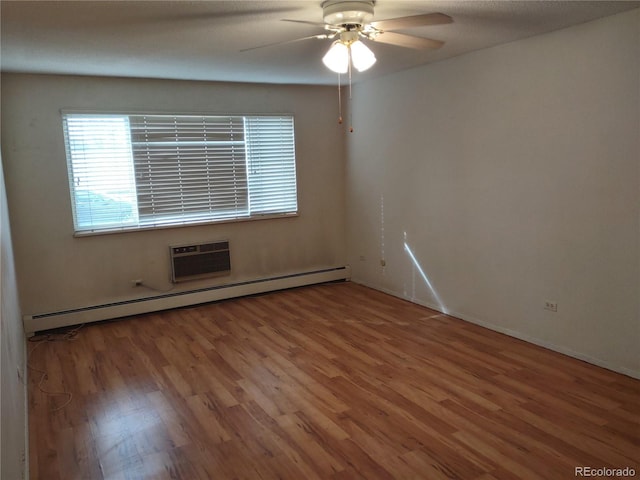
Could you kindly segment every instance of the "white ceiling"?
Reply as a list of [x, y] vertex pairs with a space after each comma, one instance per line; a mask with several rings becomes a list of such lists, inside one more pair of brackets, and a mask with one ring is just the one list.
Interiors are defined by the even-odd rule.
[[[322, 0], [282, 1], [46, 1], [0, 1], [2, 71], [204, 80], [304, 84], [336, 84], [337, 76], [324, 67], [320, 60], [331, 41], [314, 39], [240, 52], [244, 49], [324, 33], [312, 25], [280, 21], [286, 19], [322, 22]], [[453, 18], [453, 24], [415, 28], [401, 32], [446, 41], [445, 45], [438, 51], [418, 51], [377, 43], [370, 45], [379, 61], [369, 72], [354, 74], [354, 81], [367, 79], [499, 44], [563, 28], [631, 9], [640, 7], [640, 1], [421, 1], [376, 0], [374, 20], [436, 12], [445, 13]]]

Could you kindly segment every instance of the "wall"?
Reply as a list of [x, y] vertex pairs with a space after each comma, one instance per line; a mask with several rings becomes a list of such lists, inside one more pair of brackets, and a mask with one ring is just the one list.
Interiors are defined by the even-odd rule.
[[26, 478], [26, 435], [27, 430], [26, 415], [26, 386], [23, 381], [26, 362], [26, 353], [24, 332], [22, 326], [16, 282], [10, 229], [2, 164], [0, 157], [0, 300], [1, 304], [0, 315], [0, 453], [0, 478], [11, 480]]
[[[354, 90], [354, 132], [348, 144], [347, 187], [348, 254], [353, 280], [634, 376], [640, 376], [640, 194], [639, 10], [635, 10], [560, 31], [495, 47], [357, 85]], [[546, 300], [559, 303], [557, 314], [543, 309]]]
[[[159, 290], [171, 289], [168, 245], [229, 238], [232, 252], [232, 276], [188, 283], [175, 287], [175, 291], [344, 265], [346, 260], [344, 218], [344, 132], [337, 126], [335, 90], [325, 87], [306, 87], [36, 75], [4, 74], [2, 86], [2, 133], [8, 196], [14, 239], [19, 286], [24, 314], [37, 314], [153, 295], [153, 291], [132, 287], [131, 280], [139, 278]], [[230, 113], [291, 113], [295, 116], [298, 186], [300, 215], [295, 218], [255, 221], [74, 238], [60, 110], [64, 108], [126, 111]]]

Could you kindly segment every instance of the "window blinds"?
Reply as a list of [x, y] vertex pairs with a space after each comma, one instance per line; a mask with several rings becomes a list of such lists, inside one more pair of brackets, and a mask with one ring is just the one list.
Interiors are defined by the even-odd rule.
[[65, 113], [63, 118], [75, 228], [79, 232], [154, 227], [251, 218], [267, 215], [292, 214], [297, 212], [297, 198], [294, 127], [292, 116], [250, 116], [129, 114], [125, 115]]
[[247, 132], [247, 143], [249, 178], [250, 204], [251, 212], [255, 214], [266, 214], [285, 211], [293, 212], [297, 210], [295, 152], [292, 117], [247, 117], [245, 121], [245, 128]]
[[214, 219], [245, 217], [249, 215], [247, 197], [247, 179], [243, 117], [143, 115], [129, 117], [131, 129], [133, 160], [135, 168], [138, 206], [141, 224], [159, 224], [186, 223]]
[[64, 126], [68, 163], [68, 170], [75, 226], [76, 231], [101, 229], [138, 224], [135, 194], [135, 183], [132, 165], [128, 118], [120, 116], [106, 115], [84, 115], [80, 114], [65, 118]]

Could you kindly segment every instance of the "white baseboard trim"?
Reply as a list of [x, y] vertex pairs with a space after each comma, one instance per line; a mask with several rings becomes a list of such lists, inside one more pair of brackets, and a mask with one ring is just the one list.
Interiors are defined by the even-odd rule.
[[360, 281], [351, 279], [352, 282], [377, 290], [381, 291], [395, 297], [403, 299], [439, 312], [477, 325], [527, 342], [577, 359], [636, 379], [640, 379], [640, 371], [630, 369], [616, 365], [612, 365], [610, 362], [575, 351], [566, 347], [557, 345], [540, 339], [527, 334], [509, 329], [481, 320], [469, 315], [453, 311], [443, 312], [439, 306], [411, 298], [406, 297], [396, 292]]
[[350, 279], [351, 271], [349, 265], [327, 269], [259, 279], [187, 291], [176, 292], [100, 305], [96, 305], [62, 311], [22, 316], [26, 335], [32, 335], [36, 332], [69, 326], [135, 315], [228, 299], [309, 285]]

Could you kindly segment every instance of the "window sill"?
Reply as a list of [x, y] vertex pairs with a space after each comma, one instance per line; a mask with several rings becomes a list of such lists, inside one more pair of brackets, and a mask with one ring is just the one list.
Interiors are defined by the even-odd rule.
[[157, 225], [152, 225], [140, 227], [124, 227], [109, 229], [104, 229], [88, 231], [77, 231], [72, 235], [76, 238], [104, 235], [119, 234], [147, 231], [181, 228], [234, 223], [242, 223], [256, 221], [289, 218], [299, 217], [299, 212], [293, 213], [260, 215], [243, 218], [234, 218], [222, 220], [195, 222], [177, 224]]

